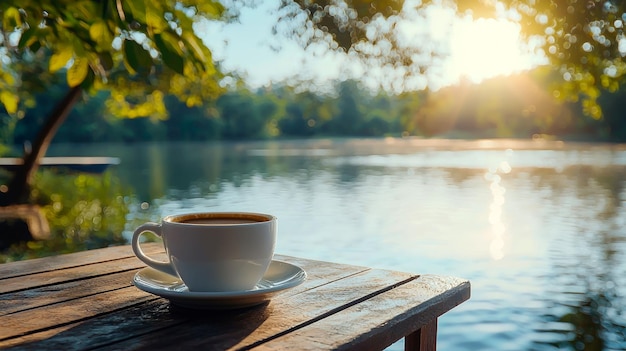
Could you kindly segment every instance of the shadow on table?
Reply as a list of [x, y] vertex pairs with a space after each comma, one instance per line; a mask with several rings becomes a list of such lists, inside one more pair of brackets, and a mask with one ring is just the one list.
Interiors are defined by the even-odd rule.
[[[238, 344], [257, 329], [270, 315], [266, 304], [239, 310], [217, 311], [186, 310], [172, 305], [166, 300], [161, 298], [138, 304], [118, 312], [108, 313], [80, 322], [74, 323], [48, 331], [41, 331], [26, 337], [30, 340], [37, 338], [31, 343], [27, 342], [7, 348], [9, 350], [78, 350], [93, 349], [114, 350], [145, 349], [155, 350], [188, 349], [226, 349]], [[42, 318], [54, 318], [51, 316], [42, 316]]]

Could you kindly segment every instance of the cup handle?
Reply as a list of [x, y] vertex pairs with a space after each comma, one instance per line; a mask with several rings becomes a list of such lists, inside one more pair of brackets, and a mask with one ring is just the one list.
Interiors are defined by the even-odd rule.
[[139, 259], [149, 266], [157, 270], [177, 277], [178, 275], [172, 266], [170, 262], [158, 261], [154, 259], [149, 257], [144, 253], [139, 244], [139, 239], [142, 234], [146, 232], [150, 232], [160, 237], [162, 236], [161, 231], [162, 227], [160, 224], [149, 222], [139, 226], [134, 232], [133, 237], [131, 242], [134, 253]]

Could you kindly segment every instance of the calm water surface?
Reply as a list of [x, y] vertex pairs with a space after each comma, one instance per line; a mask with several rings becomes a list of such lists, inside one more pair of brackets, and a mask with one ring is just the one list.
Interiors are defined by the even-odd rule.
[[[279, 219], [278, 253], [395, 270], [458, 276], [472, 281], [472, 299], [440, 318], [439, 331], [439, 350], [626, 350], [626, 145], [579, 144], [506, 140], [459, 141], [406, 139], [328, 140], [229, 143], [100, 145], [80, 148], [56, 145], [49, 154], [118, 156], [123, 162], [112, 171], [133, 188], [135, 204], [128, 219], [128, 232], [145, 219], [157, 220], [164, 214], [194, 211], [255, 211], [275, 214]], [[403, 344], [397, 342], [390, 349], [401, 349]]]

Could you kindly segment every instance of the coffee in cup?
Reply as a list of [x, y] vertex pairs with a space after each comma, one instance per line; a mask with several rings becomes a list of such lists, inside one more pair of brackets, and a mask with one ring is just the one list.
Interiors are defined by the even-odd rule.
[[[222, 292], [248, 290], [253, 289], [263, 276], [272, 260], [276, 239], [277, 224], [274, 216], [266, 214], [242, 212], [206, 212], [165, 216], [161, 223], [149, 222], [139, 226], [134, 232], [131, 244], [134, 252], [137, 257], [152, 268], [180, 278], [191, 292]], [[139, 245], [140, 235], [149, 231], [162, 238], [168, 261], [158, 261], [146, 255]]]

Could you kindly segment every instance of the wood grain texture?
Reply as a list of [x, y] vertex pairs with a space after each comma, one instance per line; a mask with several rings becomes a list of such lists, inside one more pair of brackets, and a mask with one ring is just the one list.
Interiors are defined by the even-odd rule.
[[5, 315], [0, 317], [0, 347], [3, 340], [47, 329], [88, 319], [103, 314], [118, 310], [156, 298], [151, 295], [132, 287], [127, 288], [111, 291], [76, 299], [65, 303], [55, 304], [49, 305], [35, 309], [18, 312], [13, 314]]
[[[4, 281], [4, 285], [0, 286], [0, 290], [8, 290], [0, 294], [0, 316], [28, 309], [71, 300], [99, 293], [116, 290], [131, 286], [131, 281], [138, 268], [146, 266], [134, 258], [128, 258], [115, 261], [106, 261], [99, 265], [89, 265], [57, 270], [58, 271], [40, 273]], [[336, 265], [325, 262], [306, 260], [280, 255], [275, 258], [302, 266], [306, 271], [315, 266], [315, 274], [309, 274], [308, 281], [311, 286], [315, 286], [334, 276], [338, 279]], [[350, 266], [344, 266], [343, 272], [351, 271], [356, 273], [368, 269], [364, 267]], [[297, 293], [309, 285], [303, 285], [285, 292], [291, 294]], [[43, 286], [35, 286], [43, 282], [47, 283]], [[155, 255], [158, 259], [165, 259], [162, 254], [160, 258]], [[77, 276], [82, 279], [74, 280]]]
[[5, 279], [1, 281], [0, 288], [0, 294], [21, 291], [41, 287], [48, 287], [52, 289], [59, 284], [83, 280], [89, 280], [99, 276], [103, 276], [119, 272], [128, 271], [135, 271], [140, 268], [146, 265], [134, 257], [110, 261], [106, 261], [99, 264], [95, 263], [50, 271]]
[[[307, 272], [308, 278], [303, 284], [278, 294], [268, 303], [250, 308], [227, 311], [197, 311], [178, 308], [162, 298], [144, 292], [131, 285], [132, 276], [145, 265], [134, 257], [129, 245], [14, 263], [0, 265], [0, 348], [26, 350], [78, 350], [89, 349], [118, 350], [223, 349], [244, 350], [248, 349], [277, 350], [291, 349], [304, 350], [334, 349], [359, 350], [382, 349], [407, 334], [407, 347], [421, 347], [430, 350], [436, 347], [437, 318], [470, 297], [470, 284], [464, 279], [426, 275], [419, 275], [311, 260], [275, 254], [275, 259], [298, 265]], [[163, 248], [159, 242], [145, 245], [144, 250], [164, 259]]]
[[[103, 347], [107, 344], [153, 331], [166, 329], [170, 326], [186, 322], [174, 314], [162, 313], [169, 310], [170, 306], [164, 299], [155, 298], [140, 304], [133, 305], [113, 313], [103, 314], [87, 319], [65, 325], [58, 325], [53, 328], [32, 332], [25, 335], [0, 341], [0, 349], [7, 350], [61, 350], [65, 351], [93, 349], [95, 347]], [[159, 314], [159, 318], [152, 317]]]
[[281, 350], [297, 344], [299, 350], [318, 350], [322, 349], [345, 350], [379, 350], [431, 323], [443, 314], [469, 298], [470, 292], [470, 285], [468, 281], [456, 278], [448, 278], [426, 275], [381, 294], [373, 297], [340, 313], [334, 314], [293, 332], [262, 345], [261, 350]]
[[[110, 344], [131, 337], [151, 332], [156, 332], [174, 324], [196, 321], [198, 316], [191, 312], [172, 307], [167, 300], [150, 295], [130, 285], [135, 270], [75, 281], [1, 295], [9, 300], [19, 301], [19, 297], [28, 297], [29, 302], [18, 307], [13, 307], [9, 314], [0, 318], [0, 324], [5, 324], [5, 329], [0, 328], [0, 348], [23, 343], [29, 344], [38, 340], [43, 340], [40, 345], [53, 345], [49, 349], [72, 349], [71, 343], [81, 339], [80, 347], [89, 348]], [[304, 283], [279, 295], [286, 297], [299, 294], [337, 280], [369, 270], [364, 267], [333, 264], [326, 262], [301, 259], [278, 255], [274, 258], [302, 266], [308, 273], [308, 278]], [[230, 313], [202, 312], [201, 317], [217, 315], [219, 317]], [[257, 310], [252, 309], [248, 318], [253, 321], [259, 318]], [[114, 263], [112, 268], [105, 268], [112, 270], [124, 268]], [[131, 306], [139, 301], [137, 296], [148, 302]], [[116, 284], [126, 289], [119, 288], [108, 292]], [[26, 305], [38, 307], [30, 310], [25, 310]], [[102, 306], [101, 299], [111, 303]], [[106, 261], [102, 265], [108, 266], [113, 263]], [[93, 303], [102, 308], [88, 306]], [[115, 309], [130, 305], [128, 309]], [[235, 311], [236, 317], [240, 311]], [[19, 313], [14, 310], [24, 311]]]
[[0, 294], [0, 316], [14, 313], [53, 304], [70, 301], [72, 300], [119, 289], [131, 286], [131, 280], [136, 270], [132, 270], [98, 277], [97, 279], [93, 279], [88, 283], [83, 280], [79, 280], [48, 286], [34, 288], [10, 293]]
[[[374, 295], [401, 281], [412, 278], [411, 274], [378, 270], [369, 270], [356, 274], [352, 274], [341, 279], [288, 296], [279, 296], [266, 305], [258, 308], [247, 315], [231, 315], [227, 313], [215, 316], [199, 315], [188, 323], [176, 326], [164, 332], [153, 333], [130, 339], [122, 343], [107, 346], [107, 350], [168, 350], [174, 348], [192, 349], [196, 348], [212, 350], [243, 349], [252, 347], [283, 334], [287, 334], [320, 318], [324, 318], [359, 302], [367, 296]], [[216, 330], [216, 321], [220, 326]]]
[[[133, 257], [134, 255], [131, 247], [127, 245], [97, 249], [62, 255], [19, 261], [4, 264], [0, 264], [0, 284], [4, 284], [3, 280], [8, 278], [69, 268], [79, 266], [99, 263]], [[151, 253], [163, 251], [163, 246], [159, 243], [147, 243], [142, 245], [142, 249], [147, 253]]]

